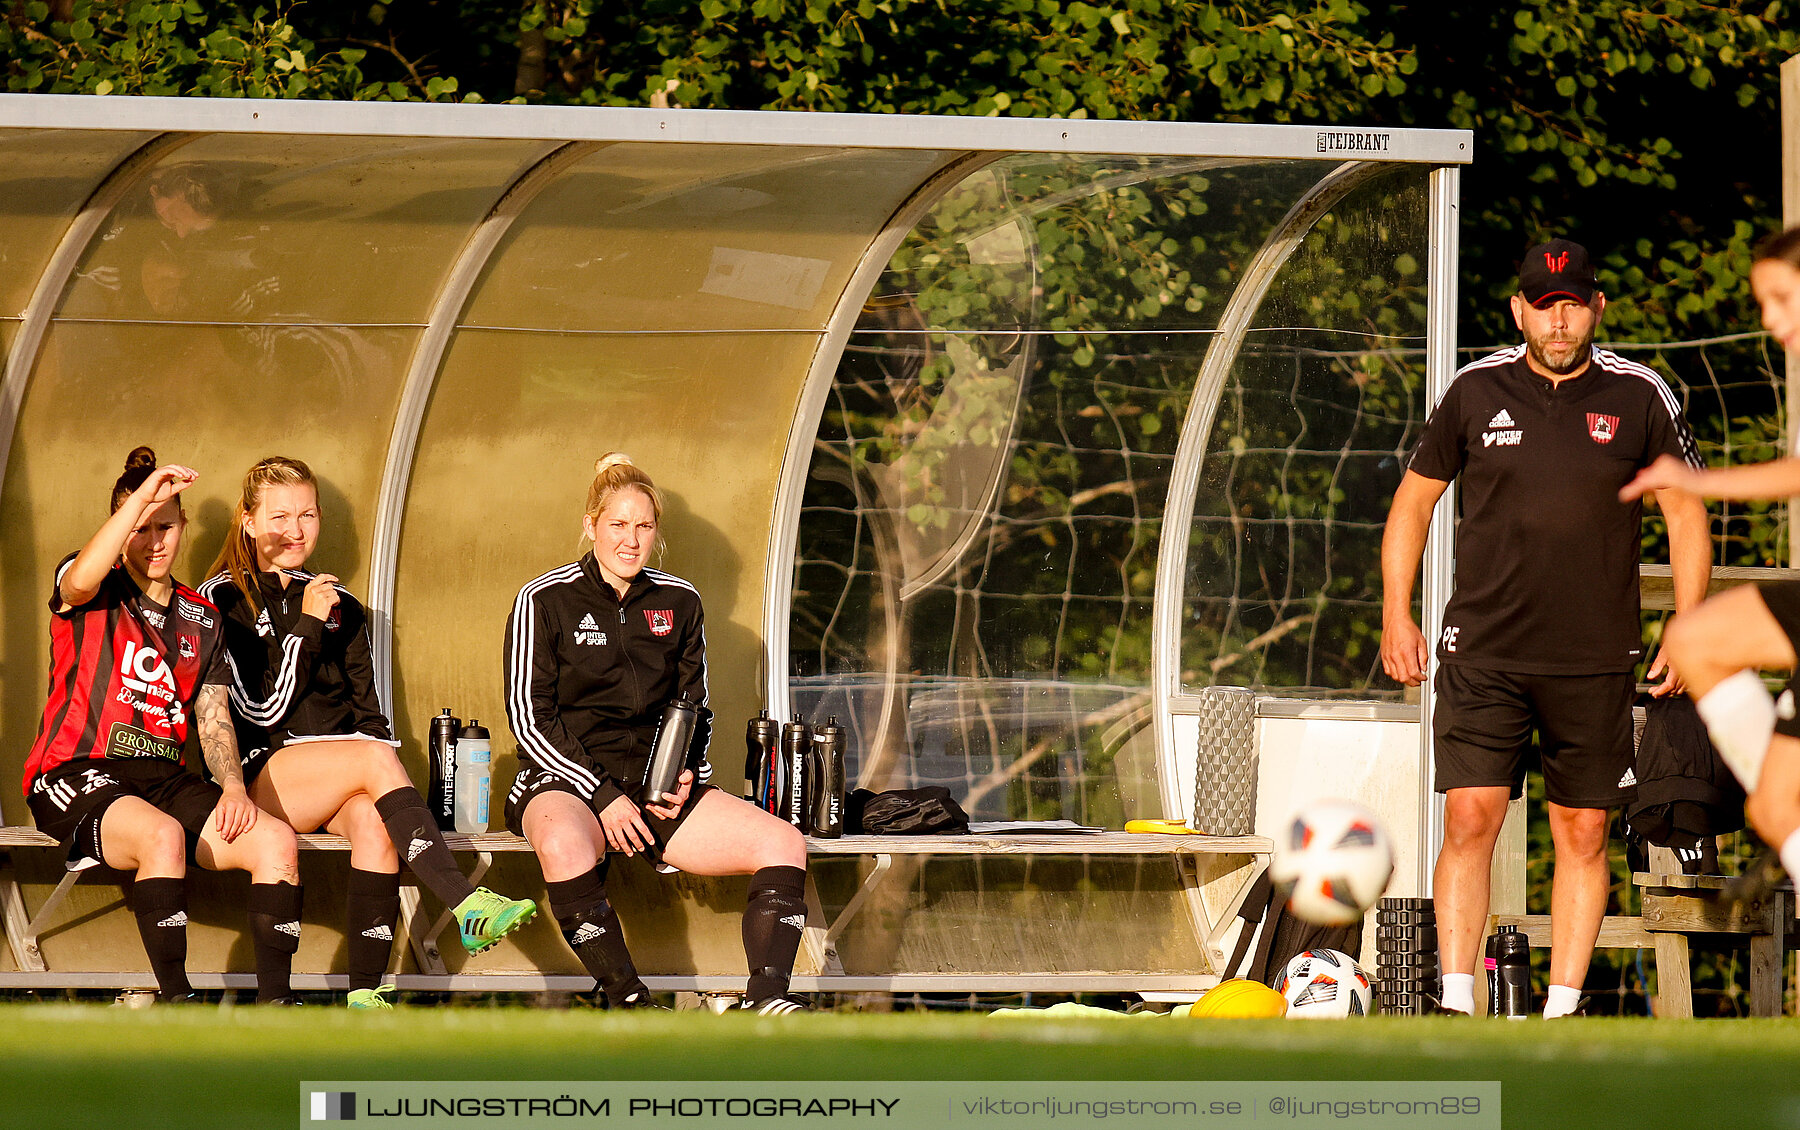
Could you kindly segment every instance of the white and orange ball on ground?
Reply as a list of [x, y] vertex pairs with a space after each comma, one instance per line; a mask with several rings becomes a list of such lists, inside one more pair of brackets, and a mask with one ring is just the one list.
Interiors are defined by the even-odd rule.
[[1323, 927], [1355, 924], [1384, 893], [1395, 864], [1390, 838], [1379, 818], [1372, 811], [1351, 801], [1334, 799], [1309, 802], [1293, 816], [1284, 832], [1276, 837], [1276, 849], [1269, 874], [1278, 898], [1285, 899], [1291, 912], [1303, 920]]
[[1340, 951], [1327, 948], [1303, 952], [1289, 961], [1275, 987], [1288, 1002], [1287, 1017], [1297, 1019], [1339, 1019], [1369, 1015], [1372, 1004], [1372, 989], [1368, 978], [1350, 956]]

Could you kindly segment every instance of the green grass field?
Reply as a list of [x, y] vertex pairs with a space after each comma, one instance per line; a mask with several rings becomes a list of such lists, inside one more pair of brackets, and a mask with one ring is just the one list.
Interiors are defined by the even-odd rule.
[[138, 1010], [46, 1003], [0, 1005], [0, 1061], [6, 1099], [0, 1127], [232, 1128], [297, 1125], [300, 1080], [909, 1079], [1077, 1080], [1496, 1079], [1503, 1083], [1504, 1126], [1548, 1128], [1800, 1127], [1800, 1021], [1673, 1021], [1594, 1019], [1520, 1023], [1394, 1018], [1339, 1022], [1253, 1021], [1021, 1021], [971, 1015], [823, 1014], [772, 1020], [697, 1012], [649, 1016], [510, 1008], [410, 1008], [374, 1017], [322, 1006], [293, 1010], [201, 1007]]

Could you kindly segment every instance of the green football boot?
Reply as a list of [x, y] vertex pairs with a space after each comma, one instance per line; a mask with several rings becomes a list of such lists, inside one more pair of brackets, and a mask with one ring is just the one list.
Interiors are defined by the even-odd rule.
[[509, 900], [482, 886], [455, 908], [463, 945], [470, 955], [480, 954], [495, 945], [505, 936], [529, 922], [537, 914], [537, 906], [532, 900]]
[[386, 998], [396, 990], [393, 984], [383, 984], [371, 989], [353, 989], [348, 995], [346, 1002], [347, 1008], [359, 1010], [393, 1010], [393, 1004]]

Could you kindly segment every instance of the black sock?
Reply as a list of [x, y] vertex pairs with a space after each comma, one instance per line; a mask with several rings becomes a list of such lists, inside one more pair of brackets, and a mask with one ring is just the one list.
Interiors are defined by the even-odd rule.
[[180, 878], [163, 878], [137, 879], [127, 887], [127, 896], [136, 918], [141, 938], [159, 987], [159, 999], [166, 1001], [184, 998], [192, 992], [185, 968], [187, 949], [187, 926], [185, 881]]
[[425, 802], [416, 789], [409, 785], [393, 790], [375, 801], [375, 806], [401, 859], [414, 873], [420, 881], [449, 907], [453, 909], [476, 890], [460, 870]]
[[742, 925], [742, 936], [750, 976], [746, 990], [746, 999], [752, 1002], [786, 994], [806, 918], [804, 888], [806, 872], [802, 868], [778, 866], [761, 868], [751, 876], [747, 906]]
[[392, 951], [399, 914], [399, 878], [397, 874], [365, 871], [353, 867], [349, 872], [346, 921], [349, 985], [350, 990], [375, 988], [380, 984]]
[[258, 988], [257, 1003], [267, 1003], [289, 995], [292, 960], [299, 944], [302, 889], [298, 885], [286, 883], [251, 883], [247, 905], [252, 936]]
[[606, 898], [601, 870], [597, 868], [575, 879], [547, 883], [549, 903], [565, 939], [586, 970], [593, 976], [612, 1007], [628, 1006], [635, 999], [647, 999], [649, 991], [640, 979], [625, 943], [618, 917]]

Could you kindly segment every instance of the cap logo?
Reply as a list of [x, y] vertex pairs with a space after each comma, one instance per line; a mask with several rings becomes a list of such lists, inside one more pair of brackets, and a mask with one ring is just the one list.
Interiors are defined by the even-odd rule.
[[1559, 255], [1553, 255], [1548, 252], [1543, 253], [1547, 269], [1553, 273], [1560, 273], [1567, 269], [1569, 253], [1565, 251]]

